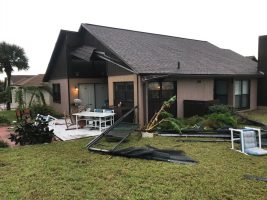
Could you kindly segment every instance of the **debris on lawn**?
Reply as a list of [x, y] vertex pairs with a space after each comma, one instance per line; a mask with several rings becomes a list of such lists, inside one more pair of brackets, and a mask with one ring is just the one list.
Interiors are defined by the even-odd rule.
[[267, 178], [266, 177], [262, 177], [251, 175], [244, 175], [244, 177], [245, 179], [254, 180], [267, 182]]
[[215, 142], [213, 143], [220, 142], [229, 142], [232, 140], [175, 140], [178, 142]]
[[140, 138], [140, 133], [134, 131], [139, 127], [135, 124], [123, 122], [124, 119], [132, 113], [134, 112], [137, 107], [135, 107], [128, 112], [119, 119], [110, 127], [100, 135], [91, 141], [87, 146], [88, 150], [106, 154], [117, 156], [121, 156], [131, 158], [137, 158], [149, 160], [153, 160], [170, 162], [180, 164], [194, 164], [198, 162], [189, 157], [185, 155], [183, 151], [179, 150], [159, 149], [151, 146], [139, 147], [131, 146], [131, 141], [133, 141]]

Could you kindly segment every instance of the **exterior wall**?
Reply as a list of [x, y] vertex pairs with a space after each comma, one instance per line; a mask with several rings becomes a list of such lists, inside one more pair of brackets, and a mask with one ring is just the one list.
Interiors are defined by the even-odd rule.
[[[12, 98], [11, 108], [14, 109], [16, 109], [18, 107], [18, 103], [16, 101], [16, 93], [19, 88], [21, 87], [18, 86], [12, 86], [12, 88], [13, 88], [11, 92]], [[26, 105], [26, 107], [28, 107], [32, 96], [32, 94], [28, 92], [25, 92], [24, 90], [23, 95], [24, 101]], [[51, 96], [47, 91], [43, 90], [42, 91], [42, 92], [44, 96], [45, 101], [47, 105], [50, 105], [51, 97]], [[32, 104], [37, 103], [38, 103], [38, 100], [35, 96], [32, 101]]]
[[68, 79], [58, 79], [56, 80], [51, 80], [50, 79], [49, 84], [52, 89], [52, 84], [60, 84], [61, 99], [61, 103], [57, 103], [53, 102], [53, 98], [51, 95], [51, 104], [50, 104], [56, 111], [60, 113], [65, 113], [63, 112], [69, 113], [69, 104], [68, 87]]
[[183, 117], [184, 115], [184, 105], [183, 101], [186, 100], [200, 100], [204, 101], [213, 100], [214, 96], [214, 80], [212, 79], [179, 79], [177, 82], [177, 116], [179, 117]]
[[257, 84], [258, 86], [257, 81], [257, 79], [251, 79], [250, 84], [250, 110], [258, 109], [257, 108]]
[[[79, 91], [75, 90], [75, 87], [78, 87], [79, 84], [86, 83], [90, 84], [91, 83], [107, 83], [107, 79], [105, 78], [71, 78], [73, 79], [69, 79], [69, 86], [70, 100], [70, 104], [72, 104], [74, 100], [74, 99], [79, 98]], [[74, 109], [74, 107], [71, 107], [71, 109]]]
[[18, 103], [16, 101], [16, 95], [17, 89], [20, 87], [16, 86], [12, 86], [11, 95], [12, 101], [10, 105], [11, 107], [11, 109], [16, 109], [18, 107]]

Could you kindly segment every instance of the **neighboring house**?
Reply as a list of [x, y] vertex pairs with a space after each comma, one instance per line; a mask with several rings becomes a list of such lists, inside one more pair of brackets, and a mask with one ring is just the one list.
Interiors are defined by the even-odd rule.
[[[12, 75], [11, 78], [11, 89], [12, 87], [11, 93], [12, 99], [11, 108], [16, 108], [18, 107], [18, 103], [16, 101], [16, 94], [18, 91], [18, 89], [30, 87], [43, 87], [46, 83], [43, 82], [43, 80], [44, 74], [39, 74], [37, 75]], [[28, 106], [32, 96], [32, 93], [28, 92], [27, 90], [23, 90], [23, 95], [24, 101], [26, 104]], [[50, 104], [51, 95], [45, 90], [41, 90], [44, 95], [45, 100], [48, 105]], [[35, 96], [32, 101], [32, 103], [34, 103], [38, 102], [37, 98]]]
[[262, 72], [263, 72], [264, 76], [263, 77], [259, 79], [258, 85], [258, 105], [261, 106], [267, 106], [267, 35], [263, 36], [260, 36], [259, 38], [258, 57], [258, 70]]
[[184, 100], [195, 100], [208, 101], [216, 99], [222, 103], [230, 105], [238, 109], [255, 109], [257, 105], [257, 78], [261, 76], [257, 69], [257, 62], [229, 50], [219, 48], [208, 42], [169, 36], [113, 28], [87, 24], [82, 24], [78, 32], [61, 30], [44, 78], [53, 88], [53, 100], [51, 105], [60, 112], [71, 112], [74, 98], [80, 98], [84, 104], [88, 104], [93, 108], [98, 108], [104, 105], [107, 99], [109, 107], [116, 106], [121, 102], [123, 107], [129, 108], [138, 105], [137, 120], [142, 126], [152, 116], [162, 103], [173, 95], [177, 95], [177, 103], [171, 109], [172, 113], [180, 117], [184, 116]]

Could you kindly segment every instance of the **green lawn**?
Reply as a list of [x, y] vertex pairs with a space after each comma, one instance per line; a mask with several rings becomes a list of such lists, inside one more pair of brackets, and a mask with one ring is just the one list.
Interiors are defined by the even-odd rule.
[[4, 116], [8, 119], [9, 119], [10, 122], [18, 120], [16, 118], [16, 114], [14, 110], [9, 110], [7, 111], [0, 111], [0, 115]]
[[267, 156], [263, 157], [259, 157], [247, 156], [230, 149], [230, 143], [192, 143], [176, 142], [177, 138], [170, 138], [156, 137], [152, 139], [142, 139], [136, 142], [137, 147], [147, 144], [160, 148], [180, 149], [185, 151], [187, 155], [200, 162], [195, 165], [182, 165], [164, 162], [116, 157], [89, 152], [84, 147], [88, 141], [87, 139], [65, 142], [58, 142], [51, 144], [28, 146], [18, 148], [0, 149], [0, 195], [1, 199], [114, 199], [266, 199], [267, 183], [263, 182], [243, 179], [243, 175], [247, 174], [267, 177]]

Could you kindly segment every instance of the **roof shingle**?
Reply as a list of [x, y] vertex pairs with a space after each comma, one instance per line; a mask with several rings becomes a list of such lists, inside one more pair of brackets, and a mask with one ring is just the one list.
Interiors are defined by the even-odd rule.
[[[130, 66], [135, 69], [138, 73], [169, 74], [210, 74], [215, 75], [219, 74], [228, 75], [254, 75], [258, 74], [257, 69], [257, 63], [247, 58], [232, 51], [219, 48], [208, 42], [169, 36], [147, 33], [127, 30], [100, 26], [88, 24], [81, 24], [85, 29], [92, 34], [118, 55]], [[180, 67], [178, 70], [178, 62], [180, 62]]]

